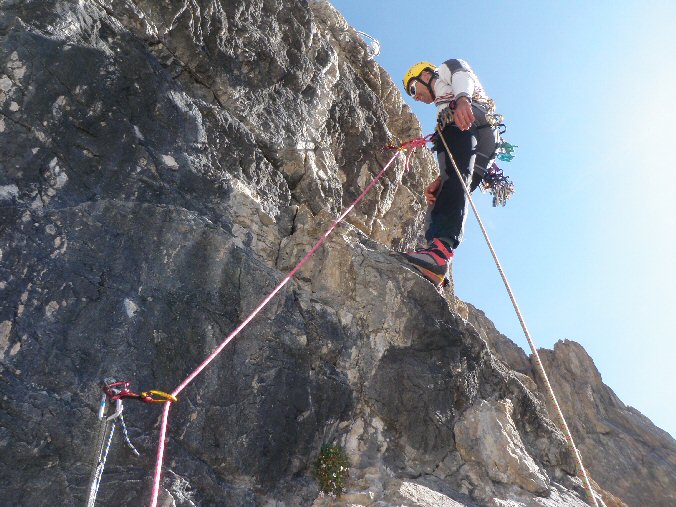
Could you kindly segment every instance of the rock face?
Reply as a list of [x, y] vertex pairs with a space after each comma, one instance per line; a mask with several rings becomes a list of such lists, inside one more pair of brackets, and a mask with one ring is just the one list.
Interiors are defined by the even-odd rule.
[[[636, 505], [669, 506], [676, 504], [676, 441], [635, 409], [624, 404], [603, 381], [594, 363], [581, 345], [573, 341], [565, 340], [557, 343], [553, 350], [540, 349], [539, 353], [567, 422], [592, 478], [604, 489], [603, 497], [608, 506]], [[469, 319], [493, 352], [507, 364], [531, 390], [544, 389], [526, 354], [499, 332], [480, 310], [469, 305]], [[548, 402], [543, 395], [542, 400]]]
[[529, 454], [524, 445], [512, 417], [513, 408], [510, 399], [493, 402], [482, 400], [464, 412], [455, 425], [456, 447], [464, 461], [468, 463], [480, 463], [485, 465], [491, 481], [507, 484], [515, 484], [525, 490], [537, 494], [546, 494], [549, 490], [549, 479], [542, 472]]
[[566, 340], [557, 343], [553, 351], [543, 350], [540, 354], [554, 388], [559, 395], [577, 444], [583, 456], [590, 456], [589, 467], [594, 479], [606, 489], [620, 498], [629, 505], [647, 505], [664, 507], [676, 505], [676, 443], [670, 435], [657, 427], [637, 410], [624, 404], [609, 387], [603, 384], [601, 377], [592, 360], [580, 344]]
[[[389, 159], [384, 144], [421, 135], [419, 127], [388, 75], [368, 57], [365, 45], [328, 2], [102, 0], [97, 2], [38, 0], [3, 3], [0, 12], [0, 285], [0, 488], [7, 505], [84, 504], [95, 457], [100, 380], [106, 376], [131, 381], [133, 390], [175, 388], [278, 283]], [[346, 448], [352, 465], [347, 493], [337, 503], [347, 505], [582, 506], [584, 497], [564, 440], [548, 417], [524, 357], [504, 341], [498, 351], [488, 321], [471, 308], [463, 320], [433, 288], [390, 253], [415, 245], [424, 220], [423, 187], [436, 171], [430, 153], [416, 154], [416, 170], [406, 173], [400, 159], [297, 275], [172, 406], [161, 505], [333, 505], [335, 500], [320, 495], [310, 470], [322, 444], [335, 441]], [[126, 401], [124, 420], [141, 457], [135, 457], [115, 435], [98, 498], [101, 505], [140, 505], [148, 501], [157, 438], [158, 406]], [[673, 496], [673, 439], [655, 432], [654, 469], [641, 477]], [[604, 442], [599, 431], [581, 447], [595, 456]], [[631, 454], [618, 467], [638, 472]], [[620, 484], [611, 469], [597, 480]]]

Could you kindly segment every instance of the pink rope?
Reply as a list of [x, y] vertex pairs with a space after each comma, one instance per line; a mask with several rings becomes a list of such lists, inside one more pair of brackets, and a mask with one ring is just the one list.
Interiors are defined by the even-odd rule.
[[152, 507], [156, 507], [158, 499], [164, 452], [169, 413], [171, 402], [164, 403], [165, 404], [161, 422], [155, 470], [150, 504]]
[[[331, 226], [321, 237], [312, 248], [282, 281], [277, 286], [253, 311], [185, 380], [173, 391], [171, 395], [176, 396], [202, 372], [220, 353], [227, 345], [245, 327], [290, 280], [295, 274], [323, 243], [329, 235], [336, 227], [364, 197], [392, 164], [399, 153], [398, 151], [351, 205], [335, 220]], [[169, 412], [171, 404], [169, 401], [165, 405], [160, 427], [160, 433], [150, 506], [156, 507], [159, 493]], [[424, 146], [428, 138], [418, 138], [392, 149], [402, 150]], [[409, 161], [407, 156], [407, 166]]]
[[410, 168], [410, 162], [416, 148], [425, 147], [427, 142], [432, 142], [432, 139], [435, 134], [433, 133], [426, 136], [410, 140], [403, 143], [399, 146], [389, 145], [386, 147], [387, 149], [406, 150], [410, 150], [406, 157], [405, 166], [405, 172], [408, 172]]

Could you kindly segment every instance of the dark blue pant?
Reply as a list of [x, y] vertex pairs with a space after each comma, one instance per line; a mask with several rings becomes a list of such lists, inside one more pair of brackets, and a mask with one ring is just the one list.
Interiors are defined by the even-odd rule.
[[[430, 223], [425, 235], [428, 242], [434, 238], [439, 238], [449, 241], [452, 249], [456, 249], [462, 240], [464, 224], [467, 211], [467, 200], [463, 189], [442, 143], [438, 140], [437, 149], [441, 148], [438, 154], [442, 184], [431, 212]], [[477, 176], [473, 178], [476, 154], [477, 139], [475, 127], [467, 131], [462, 131], [453, 124], [449, 124], [443, 131], [443, 135], [467, 186], [472, 192], [478, 185], [481, 179]]]

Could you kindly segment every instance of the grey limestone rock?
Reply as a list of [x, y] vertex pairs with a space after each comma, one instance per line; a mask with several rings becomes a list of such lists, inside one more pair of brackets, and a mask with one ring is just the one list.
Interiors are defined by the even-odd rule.
[[494, 402], [482, 401], [474, 405], [463, 414], [456, 424], [454, 431], [457, 449], [464, 460], [468, 463], [480, 463], [486, 470], [491, 480], [507, 484], [515, 484], [528, 491], [545, 496], [549, 491], [549, 479], [539, 468], [525, 448], [512, 417], [512, 407], [510, 399]]
[[646, 417], [635, 409], [624, 404], [609, 387], [603, 383], [600, 374], [591, 358], [580, 344], [569, 340], [563, 340], [556, 343], [553, 350], [541, 350], [540, 354], [553, 387], [559, 395], [559, 400], [577, 444], [583, 456], [590, 456], [588, 467], [593, 478], [605, 489], [629, 505], [646, 505], [665, 507], [676, 504], [676, 441], [666, 432], [657, 427]]

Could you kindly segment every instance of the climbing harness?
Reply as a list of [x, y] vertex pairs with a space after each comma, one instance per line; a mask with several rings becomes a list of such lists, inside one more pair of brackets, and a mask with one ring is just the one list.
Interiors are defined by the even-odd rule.
[[[136, 456], [140, 455], [130, 440], [123, 415], [123, 399], [134, 399], [148, 403], [162, 403], [178, 401], [175, 397], [162, 391], [152, 390], [138, 394], [133, 392], [129, 389], [130, 383], [125, 381], [117, 381], [113, 379], [107, 378], [102, 381], [101, 389], [103, 393], [99, 407], [98, 417], [100, 424], [97, 440], [96, 464], [90, 480], [87, 503], [87, 507], [94, 507], [108, 455], [110, 449], [117, 424], [121, 426], [124, 439], [128, 447]], [[109, 409], [114, 406], [114, 412], [110, 415], [106, 415]]]
[[380, 43], [377, 39], [366, 33], [361, 31], [356, 32], [363, 37], [368, 39], [367, 44], [367, 48], [368, 54], [370, 58], [374, 58], [380, 54], [381, 47]]
[[470, 204], [500, 274], [530, 347], [538, 373], [545, 384], [547, 393], [553, 405], [565, 438], [575, 458], [578, 476], [581, 480], [591, 506], [599, 507], [588, 475], [582, 461], [581, 456], [575, 444], [572, 436], [545, 370], [534, 342], [527, 327], [509, 283], [478, 212], [450, 149], [442, 135], [438, 126], [437, 131]]
[[[333, 231], [381, 178], [401, 153], [420, 147], [425, 146], [431, 136], [426, 136], [395, 145], [390, 145], [384, 148], [396, 151], [387, 163], [349, 207], [345, 209], [301, 260], [273, 290], [259, 304], [221, 343], [177, 388], [172, 391], [171, 395], [176, 396], [192, 382], [222, 351], [258, 314], [272, 299], [293, 277], [296, 273], [324, 242]], [[170, 399], [164, 406], [160, 427], [156, 464], [153, 480], [150, 507], [156, 507], [158, 501], [168, 424], [169, 413], [172, 403]], [[406, 156], [406, 171], [409, 166], [411, 153]]]
[[[516, 146], [504, 141], [503, 136], [506, 131], [503, 115], [495, 112], [495, 103], [491, 98], [472, 102], [472, 107], [477, 119], [473, 124], [479, 140], [484, 129], [491, 128], [496, 139], [495, 150], [494, 154], [498, 160], [508, 162], [513, 159]], [[504, 207], [507, 201], [515, 191], [514, 184], [494, 162], [489, 168], [475, 168], [475, 173], [481, 177], [479, 187], [482, 193], [490, 193], [493, 197], [492, 203], [493, 207], [500, 206]], [[457, 103], [453, 99], [447, 107], [438, 114], [437, 124], [442, 132], [447, 124], [453, 123], [453, 113]], [[431, 139], [435, 146], [433, 151], [443, 151], [436, 132]]]

